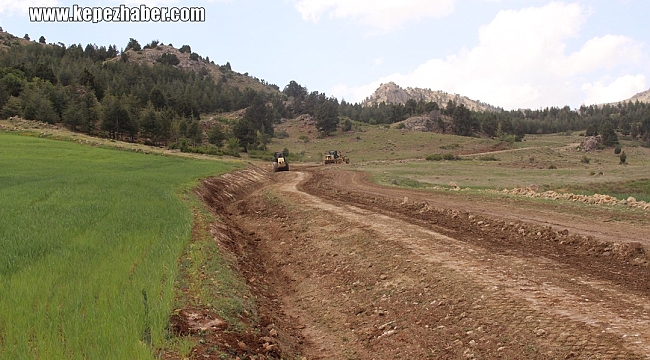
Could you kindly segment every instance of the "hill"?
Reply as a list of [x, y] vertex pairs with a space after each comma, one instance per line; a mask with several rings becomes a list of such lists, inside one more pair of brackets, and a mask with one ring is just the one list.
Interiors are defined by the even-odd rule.
[[[279, 87], [254, 77], [232, 71], [229, 63], [220, 66], [192, 51], [188, 44], [178, 49], [155, 40], [143, 46], [131, 38], [124, 51], [119, 51], [116, 45], [105, 46], [55, 43], [47, 43], [44, 36], [32, 42], [26, 34], [22, 39], [0, 30], [0, 119], [19, 118], [61, 125], [71, 130], [118, 140], [126, 140], [176, 148], [201, 147], [209, 142], [219, 148], [227, 138], [240, 138], [244, 147], [257, 138], [257, 130], [272, 136], [272, 122], [285, 115]], [[211, 118], [216, 114], [238, 112], [251, 107], [257, 112], [250, 115], [247, 123], [227, 134], [219, 133], [220, 129], [205, 129], [199, 121]], [[266, 121], [266, 127], [261, 129], [260, 121]], [[213, 148], [210, 153], [220, 153], [219, 149]]]
[[458, 105], [463, 105], [473, 111], [492, 111], [497, 112], [503, 110], [494, 106], [456, 94], [452, 94], [442, 91], [434, 91], [430, 89], [415, 88], [407, 87], [406, 89], [402, 88], [393, 82], [390, 82], [385, 84], [381, 84], [379, 88], [371, 95], [362, 102], [362, 106], [370, 106], [377, 105], [383, 102], [387, 104], [405, 104], [409, 99], [419, 100], [423, 100], [427, 102], [436, 102], [440, 106], [446, 105], [449, 101], [453, 101]]
[[626, 101], [627, 102], [634, 102], [638, 101], [641, 102], [650, 103], [650, 89], [647, 90], [639, 93], [638, 93]]
[[[152, 66], [159, 62], [166, 57], [178, 59], [178, 63], [172, 65], [181, 70], [193, 71], [197, 73], [208, 74], [216, 81], [220, 81], [227, 87], [231, 87], [243, 91], [248, 88], [267, 93], [275, 93], [279, 92], [279, 87], [268, 83], [255, 77], [249, 76], [248, 73], [241, 74], [232, 70], [230, 64], [220, 65], [216, 64], [208, 58], [204, 58], [195, 53], [191, 53], [191, 49], [188, 45], [184, 45], [180, 50], [170, 45], [159, 44], [153, 43], [140, 50], [129, 49], [124, 52], [126, 61], [131, 63], [146, 64]], [[112, 61], [120, 61], [122, 57], [110, 59]]]

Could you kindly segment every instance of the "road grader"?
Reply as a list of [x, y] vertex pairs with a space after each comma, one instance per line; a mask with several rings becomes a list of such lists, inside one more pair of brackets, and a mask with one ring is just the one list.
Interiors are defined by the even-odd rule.
[[286, 160], [283, 152], [274, 152], [273, 172], [284, 171], [289, 171], [289, 164], [287, 160]]
[[341, 154], [341, 152], [337, 150], [329, 150], [328, 152], [323, 155], [323, 163], [326, 164], [349, 164], [349, 158], [346, 156]]

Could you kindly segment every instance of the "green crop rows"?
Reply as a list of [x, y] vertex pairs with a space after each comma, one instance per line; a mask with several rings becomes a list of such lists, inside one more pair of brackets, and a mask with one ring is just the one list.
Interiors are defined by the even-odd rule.
[[149, 155], [84, 146], [71, 143], [0, 133], [0, 359], [149, 359], [155, 357], [155, 349], [164, 345], [168, 318], [172, 305], [178, 258], [191, 236], [192, 216], [189, 206], [181, 198], [200, 178], [229, 171], [234, 166], [218, 162]]

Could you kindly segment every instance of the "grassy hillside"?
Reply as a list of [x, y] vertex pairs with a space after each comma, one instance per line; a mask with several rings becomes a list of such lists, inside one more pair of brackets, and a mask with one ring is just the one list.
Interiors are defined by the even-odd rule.
[[[313, 125], [307, 125], [300, 121], [290, 120], [276, 127], [276, 134], [286, 131], [289, 136], [285, 138], [273, 139], [273, 143], [269, 145], [269, 149], [280, 152], [285, 146], [289, 149], [294, 160], [309, 161], [320, 161], [322, 153], [335, 149], [341, 151], [350, 157], [352, 162], [357, 163], [361, 162], [424, 158], [429, 154], [461, 151], [472, 152], [488, 150], [498, 145], [499, 141], [433, 133], [413, 132], [391, 128], [385, 125], [371, 125], [355, 122], [353, 131], [347, 132], [339, 132], [334, 136], [318, 138], [318, 134]], [[304, 150], [304, 156], [300, 155]]]
[[173, 295], [173, 287], [177, 274], [176, 261], [190, 237], [192, 218], [189, 206], [180, 198], [199, 178], [231, 170], [234, 166], [212, 161], [192, 160], [81, 146], [73, 143], [0, 133], [0, 219], [0, 359], [152, 359], [152, 350], [163, 343]]
[[[498, 189], [534, 186], [540, 191], [551, 190], [592, 195], [596, 193], [612, 195], [622, 199], [633, 196], [640, 200], [650, 201], [650, 149], [639, 146], [639, 142], [622, 139], [620, 144], [627, 155], [626, 165], [621, 165], [619, 158], [611, 147], [589, 153], [582, 152], [577, 149], [584, 137], [577, 133], [569, 134], [527, 135], [523, 141], [510, 144], [494, 139], [476, 138], [402, 130], [379, 125], [375, 126], [356, 123], [350, 132], [339, 132], [334, 136], [319, 139], [313, 126], [301, 121], [291, 120], [277, 127], [279, 132], [286, 131], [287, 137], [273, 140], [269, 147], [270, 151], [281, 151], [285, 146], [290, 152], [290, 161], [320, 162], [321, 154], [330, 149], [338, 149], [351, 158], [351, 164], [347, 167], [371, 172], [377, 182], [393, 186], [422, 187], [448, 187], [451, 182], [463, 188], [478, 189]], [[426, 161], [434, 155], [441, 161]], [[443, 160], [449, 156], [455, 156], [458, 160]]]

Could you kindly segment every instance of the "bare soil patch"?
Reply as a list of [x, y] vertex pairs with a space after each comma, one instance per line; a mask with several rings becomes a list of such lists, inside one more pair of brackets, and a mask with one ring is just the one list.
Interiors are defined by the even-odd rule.
[[[215, 237], [237, 257], [238, 270], [244, 275], [257, 302], [261, 321], [242, 338], [248, 350], [231, 351], [233, 358], [340, 359], [641, 359], [650, 357], [650, 271], [645, 220], [633, 213], [624, 220], [611, 219], [611, 213], [597, 208], [569, 214], [565, 207], [499, 199], [473, 198], [458, 194], [443, 194], [383, 187], [368, 183], [362, 173], [343, 171], [336, 167], [306, 167], [298, 171], [263, 175], [265, 179], [230, 197], [218, 194], [226, 186], [207, 185], [202, 192], [229, 230], [229, 237]], [[273, 339], [274, 352], [263, 353], [263, 338]], [[214, 328], [213, 334], [223, 334], [225, 330]]]

